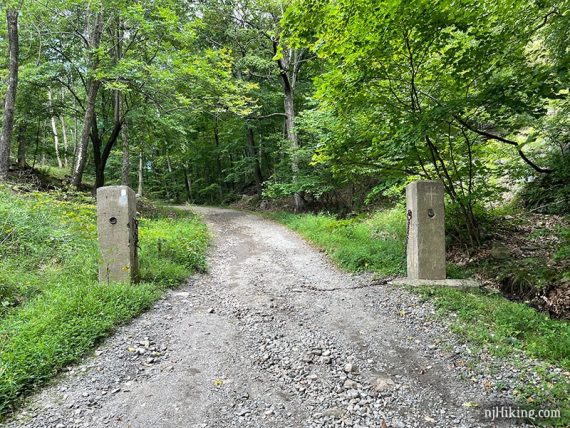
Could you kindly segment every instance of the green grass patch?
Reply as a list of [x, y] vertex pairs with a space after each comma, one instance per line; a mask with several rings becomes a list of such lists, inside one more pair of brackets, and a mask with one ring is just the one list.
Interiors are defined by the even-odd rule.
[[359, 217], [351, 219], [337, 219], [332, 216], [321, 214], [308, 214], [298, 215], [286, 213], [270, 213], [270, 218], [286, 225], [323, 250], [337, 264], [347, 270], [355, 272], [364, 271], [372, 271], [383, 276], [404, 274], [406, 269], [405, 260], [405, 249], [406, 221], [404, 212], [400, 208], [378, 212], [371, 217]]
[[140, 262], [142, 283], [137, 285], [117, 284], [99, 285], [97, 279], [98, 251], [96, 236], [96, 222], [94, 201], [91, 197], [77, 196], [70, 200], [64, 194], [39, 192], [16, 195], [0, 187], [0, 289], [0, 415], [6, 415], [23, 395], [50, 379], [67, 364], [76, 361], [116, 327], [150, 307], [166, 287], [177, 285], [193, 272], [205, 269], [205, 254], [209, 238], [205, 225], [195, 216], [188, 212], [157, 210], [149, 217], [143, 216], [140, 221]]
[[[451, 326], [453, 330], [467, 341], [481, 348], [487, 349], [491, 354], [501, 357], [517, 358], [516, 351], [520, 351], [542, 363], [533, 369], [543, 381], [534, 384], [521, 379], [521, 384], [515, 391], [522, 403], [539, 403], [542, 408], [560, 408], [563, 414], [561, 419], [549, 421], [556, 426], [567, 426], [570, 421], [570, 378], [558, 372], [553, 372], [553, 366], [570, 372], [570, 323], [553, 319], [524, 304], [510, 301], [499, 295], [486, 293], [480, 290], [465, 291], [447, 288], [419, 287], [410, 290], [434, 302], [440, 315], [447, 317], [450, 312], [458, 315]], [[523, 377], [527, 374], [523, 370]]]
[[465, 291], [447, 288], [423, 287], [411, 289], [423, 297], [432, 300], [440, 310], [445, 313], [452, 312], [457, 314], [457, 321], [456, 330], [471, 342], [485, 346], [493, 353], [497, 355], [508, 355], [514, 349], [520, 349], [536, 359], [552, 363], [562, 368], [570, 370], [570, 324], [564, 321], [554, 320], [549, 317], [524, 304], [510, 301], [499, 295], [491, 294], [478, 290]]

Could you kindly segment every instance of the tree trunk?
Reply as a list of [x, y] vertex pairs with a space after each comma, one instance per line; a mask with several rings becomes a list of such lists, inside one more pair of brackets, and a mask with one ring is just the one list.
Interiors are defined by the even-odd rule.
[[28, 146], [26, 136], [26, 131], [27, 127], [26, 124], [20, 123], [17, 130], [18, 148], [18, 164], [19, 168], [26, 168], [27, 164], [26, 158]]
[[[299, 171], [298, 153], [299, 146], [297, 133], [294, 127], [295, 118], [294, 95], [293, 89], [286, 74], [282, 73], [284, 94], [284, 107], [286, 118], [286, 124], [287, 138], [290, 142], [291, 148], [291, 159], [292, 177], [294, 184], [297, 180]], [[299, 192], [294, 193], [295, 211], [300, 211], [303, 207], [303, 201]]]
[[32, 168], [35, 168], [37, 160], [37, 158], [39, 150], [40, 132], [42, 128], [42, 126], [41, 119], [38, 119], [36, 130], [36, 134], [35, 147], [33, 160], [32, 164]]
[[223, 170], [221, 160], [219, 146], [220, 148], [219, 132], [218, 121], [217, 116], [215, 120], [214, 131], [214, 140], [216, 149], [215, 154], [216, 152], [216, 163], [218, 172], [217, 176], [218, 186], [218, 192], [220, 203], [223, 199], [224, 181], [222, 171]]
[[138, 184], [137, 195], [138, 197], [142, 197], [143, 193], [143, 150], [142, 147], [139, 153], [138, 174]]
[[92, 126], [91, 138], [93, 143], [94, 153], [95, 175], [95, 189], [104, 186], [105, 182], [105, 168], [113, 147], [118, 139], [122, 128], [122, 123], [119, 116], [115, 114], [115, 122], [114, 127], [107, 141], [104, 146], [100, 136], [97, 124], [97, 120], [95, 115]]
[[51, 123], [51, 127], [54, 140], [54, 147], [57, 160], [59, 169], [63, 167], [63, 164], [60, 156], [59, 147], [59, 139], [58, 135], [56, 117], [53, 110], [53, 105], [52, 92], [50, 87], [48, 90], [48, 99], [49, 105], [51, 112], [51, 117], [50, 119]]
[[[298, 152], [299, 146], [298, 137], [294, 126], [295, 118], [294, 93], [294, 89], [298, 73], [302, 62], [296, 50], [292, 49], [277, 60], [277, 64], [279, 69], [284, 95], [285, 127], [287, 138], [290, 142], [291, 150], [291, 157], [292, 179], [294, 185], [297, 181], [299, 170]], [[295, 211], [300, 211], [303, 207], [303, 200], [299, 191], [294, 194]], [[279, 42], [276, 38], [273, 42], [273, 51], [276, 56], [279, 50]]]
[[[83, 129], [80, 140], [78, 145], [72, 173], [72, 185], [77, 188], [80, 187], [87, 159], [87, 152], [90, 135], [95, 113], [95, 105], [100, 82], [91, 76], [88, 81], [87, 99], [85, 105], [85, 111], [83, 123]], [[100, 44], [103, 30], [103, 18], [102, 13], [98, 13], [96, 19], [90, 38], [90, 47], [94, 52], [98, 49]], [[96, 52], [92, 55], [90, 68], [93, 72], [98, 68], [99, 62], [98, 53]]]
[[64, 116], [60, 116], [60, 120], [62, 129], [62, 133], [64, 146], [64, 149], [63, 164], [66, 169], [68, 166], [68, 145], [67, 130]]
[[247, 126], [247, 152], [253, 164], [254, 180], [255, 178], [256, 188], [257, 193], [261, 198], [262, 190], [263, 178], [259, 161], [256, 151], [255, 144], [253, 127]]
[[[64, 147], [64, 154], [63, 159], [64, 167], [67, 168], [68, 166], [68, 143], [67, 128], [65, 120], [64, 115], [60, 115], [60, 120], [61, 124], [62, 132]], [[65, 94], [63, 88], [62, 90], [62, 103], [66, 102], [65, 101]]]
[[189, 174], [188, 167], [189, 166], [185, 165], [184, 171], [185, 185], [188, 199], [188, 203], [193, 201], [192, 188], [192, 182]]
[[[79, 123], [77, 115], [75, 113], [74, 117], [74, 121], [73, 140], [74, 138], [73, 145], [74, 143], [73, 152], [73, 158], [75, 161], [75, 159], [77, 155], [77, 149], [79, 145], [78, 134]], [[74, 111], [77, 110], [77, 99], [76, 101], [74, 97]]]
[[126, 119], [122, 131], [122, 138], [123, 142], [122, 151], [122, 178], [121, 183], [125, 186], [129, 186], [129, 174], [130, 164], [129, 151], [128, 128]]
[[103, 186], [105, 179], [104, 174], [104, 170], [101, 166], [102, 162], [102, 156], [101, 149], [102, 143], [99, 135], [97, 123], [97, 117], [98, 116], [94, 115], [90, 136], [93, 146], [93, 154], [95, 169], [95, 179], [94, 194], [96, 189]]
[[0, 141], [0, 181], [6, 179], [8, 173], [10, 161], [10, 150], [14, 121], [16, 94], [18, 79], [19, 53], [18, 18], [18, 11], [13, 9], [7, 9], [6, 12], [8, 39], [9, 60], [8, 83], [4, 106], [3, 123], [2, 135]]
[[[127, 121], [125, 115], [125, 98], [124, 94], [114, 90], [115, 102], [115, 122], [123, 120], [123, 126], [121, 130], [122, 143], [122, 157], [121, 180], [122, 185], [129, 186], [129, 145]], [[120, 16], [117, 20], [116, 38], [115, 63], [117, 64], [122, 59], [123, 53], [123, 24]]]
[[168, 153], [166, 153], [167, 168], [170, 175], [171, 173], [172, 175], [173, 170], [172, 166]]

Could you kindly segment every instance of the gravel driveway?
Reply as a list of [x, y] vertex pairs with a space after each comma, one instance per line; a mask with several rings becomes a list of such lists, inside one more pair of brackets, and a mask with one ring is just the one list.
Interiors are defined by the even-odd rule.
[[[118, 331], [98, 347], [94, 354], [58, 378], [55, 383], [35, 395], [7, 426], [48, 427], [329, 427], [474, 427], [495, 426], [482, 421], [474, 402], [503, 401], [509, 398], [509, 390], [497, 392], [492, 378], [471, 372], [461, 360], [471, 351], [455, 341], [445, 326], [434, 320], [434, 308], [401, 288], [386, 285], [357, 289], [349, 289], [370, 281], [370, 277], [349, 275], [333, 267], [323, 255], [286, 228], [247, 213], [215, 208], [191, 208], [203, 215], [215, 237], [209, 258], [210, 273], [191, 278], [186, 286], [169, 292], [154, 308]], [[494, 376], [508, 381], [510, 373], [497, 372]], [[333, 291], [313, 291], [311, 287], [326, 289], [347, 288]]]

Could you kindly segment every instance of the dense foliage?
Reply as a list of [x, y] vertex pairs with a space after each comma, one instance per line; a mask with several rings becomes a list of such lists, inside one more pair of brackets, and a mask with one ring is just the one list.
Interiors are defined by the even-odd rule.
[[[53, 165], [68, 169], [71, 182], [78, 186], [85, 173], [94, 186], [117, 182], [139, 184], [137, 191], [166, 199], [211, 203], [230, 202], [246, 194], [295, 200], [295, 208], [319, 208], [347, 212], [385, 196], [399, 195], [404, 184], [419, 177], [441, 180], [472, 245], [480, 242], [480, 207], [501, 200], [506, 193], [524, 187], [523, 203], [541, 211], [562, 212], [570, 206], [568, 183], [570, 176], [568, 152], [570, 129], [568, 119], [570, 6], [567, 0], [526, 1], [510, 0], [489, 1], [313, 0], [273, 0], [269, 1], [207, 0], [198, 1], [53, 0], [41, 2], [6, 2], [6, 12], [19, 10], [19, 75], [12, 154], [21, 166]], [[12, 44], [7, 32], [1, 46], [8, 54]], [[8, 55], [4, 75], [9, 78]]]

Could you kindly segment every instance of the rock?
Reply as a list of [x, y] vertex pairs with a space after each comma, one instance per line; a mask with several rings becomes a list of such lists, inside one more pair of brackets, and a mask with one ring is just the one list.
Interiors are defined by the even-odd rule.
[[210, 314], [213, 314], [215, 312], [214, 308], [209, 308], [207, 312]]
[[395, 386], [395, 382], [391, 379], [386, 376], [379, 376], [375, 379], [373, 388], [377, 392], [383, 392], [392, 388]]
[[191, 295], [190, 294], [189, 292], [178, 292], [173, 294], [175, 295], [175, 296], [183, 298], [187, 298]]
[[352, 363], [346, 363], [344, 367], [344, 372], [349, 373], [353, 373], [358, 371], [358, 370], [357, 366]]
[[323, 416], [326, 417], [331, 417], [339, 419], [343, 417], [345, 413], [345, 412], [337, 407], [331, 407], [323, 412]]
[[499, 260], [507, 260], [511, 258], [511, 252], [509, 248], [505, 245], [500, 243], [493, 243], [491, 250], [490, 249], [490, 254], [494, 259]]
[[357, 383], [354, 381], [350, 379], [346, 379], [343, 385], [343, 388], [348, 390], [349, 389], [353, 389], [357, 388]]

